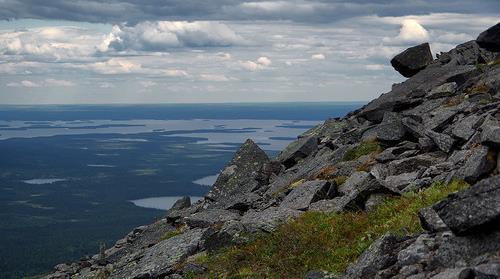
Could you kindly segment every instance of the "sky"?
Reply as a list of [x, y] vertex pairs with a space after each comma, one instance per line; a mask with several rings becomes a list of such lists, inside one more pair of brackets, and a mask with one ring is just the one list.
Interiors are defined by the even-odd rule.
[[458, 44], [475, 39], [479, 33], [500, 21], [500, 0], [451, 0], [443, 1], [421, 0], [287, 0], [209, 0], [0, 0], [0, 104], [91, 104], [136, 103], [306, 102], [341, 101], [367, 101], [389, 91], [392, 84], [405, 80], [390, 65], [390, 59], [405, 48], [429, 41], [433, 53], [448, 51]]

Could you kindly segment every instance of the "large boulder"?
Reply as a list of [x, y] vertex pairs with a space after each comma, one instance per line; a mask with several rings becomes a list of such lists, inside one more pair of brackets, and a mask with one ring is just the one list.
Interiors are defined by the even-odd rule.
[[494, 169], [496, 163], [492, 157], [489, 153], [489, 148], [484, 146], [479, 146], [469, 151], [468, 157], [464, 165], [460, 169], [456, 177], [463, 179], [469, 183], [473, 183], [477, 181], [481, 177], [487, 174]]
[[323, 180], [316, 181], [308, 181], [301, 184], [294, 188], [285, 198], [279, 206], [298, 210], [306, 210], [311, 203], [324, 199], [328, 198], [328, 194], [330, 187], [330, 182]]
[[211, 190], [206, 196], [209, 200], [223, 203], [226, 198], [233, 196], [248, 193], [260, 186], [256, 179], [259, 170], [263, 168], [265, 164], [269, 163], [269, 159], [265, 152], [256, 145], [252, 140], [248, 139], [240, 148], [236, 153], [231, 161], [224, 169], [218, 177]]
[[497, 23], [497, 24], [491, 27], [485, 31], [480, 34], [476, 40], [477, 43], [482, 47], [488, 50], [497, 52], [500, 51], [500, 23]]
[[450, 195], [449, 197], [433, 206], [433, 208], [448, 227], [457, 235], [463, 235], [479, 231], [484, 233], [498, 228], [500, 224], [500, 174], [489, 179], [485, 179], [471, 187], [458, 193]]
[[433, 61], [433, 57], [428, 43], [423, 43], [423, 44], [409, 48], [394, 57], [391, 61], [392, 66], [401, 74], [406, 77], [412, 77], [427, 66]]
[[382, 122], [378, 126], [376, 130], [377, 136], [378, 139], [383, 141], [396, 142], [401, 141], [405, 135], [406, 131], [402, 123], [401, 118], [398, 113], [392, 112], [385, 112]]
[[240, 219], [240, 215], [234, 212], [228, 210], [218, 209], [206, 209], [184, 218], [184, 222], [191, 227], [198, 227], [200, 228], [209, 227], [216, 224], [221, 224], [228, 221]]
[[318, 138], [314, 136], [310, 136], [306, 137], [300, 138], [289, 145], [278, 155], [276, 159], [282, 163], [287, 169], [293, 166], [301, 159], [306, 157], [318, 149]]

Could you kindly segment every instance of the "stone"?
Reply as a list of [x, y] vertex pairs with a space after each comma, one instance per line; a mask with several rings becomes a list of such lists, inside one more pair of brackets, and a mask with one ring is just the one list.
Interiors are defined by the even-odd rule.
[[113, 279], [154, 278], [161, 278], [173, 272], [177, 263], [196, 253], [203, 245], [202, 238], [207, 229], [194, 229], [160, 242], [148, 249], [136, 264], [124, 266], [124, 267], [113, 272], [108, 278]]
[[435, 211], [431, 207], [427, 207], [420, 210], [418, 214], [422, 228], [430, 232], [437, 232], [449, 230], [445, 223], [443, 221]]
[[287, 169], [293, 166], [301, 159], [306, 157], [318, 149], [318, 138], [314, 136], [310, 136], [308, 137], [300, 138], [289, 145], [277, 156], [276, 160], [280, 161]]
[[255, 179], [259, 170], [263, 168], [264, 165], [271, 162], [265, 152], [256, 145], [252, 140], [248, 139], [240, 148], [236, 153], [231, 161], [224, 169], [218, 177], [211, 190], [206, 196], [207, 199], [217, 202], [231, 196], [239, 195], [250, 192], [258, 187], [259, 183]]
[[480, 146], [470, 150], [470, 154], [467, 159], [463, 167], [460, 168], [458, 172], [457, 177], [464, 179], [467, 183], [473, 183], [477, 181], [480, 177], [487, 174], [494, 169], [496, 163], [490, 155], [489, 157], [489, 148], [484, 146]]
[[306, 210], [311, 203], [324, 199], [328, 198], [328, 193], [330, 186], [330, 182], [323, 180], [318, 180], [316, 181], [308, 181], [301, 184], [295, 187], [285, 198], [281, 203], [279, 207], [284, 207], [297, 210]]
[[245, 243], [250, 240], [247, 231], [245, 227], [241, 222], [234, 220], [225, 222], [219, 230], [209, 235], [205, 239], [205, 248], [210, 252], [215, 251], [221, 248]]
[[433, 165], [437, 165], [445, 160], [445, 158], [441, 152], [435, 152], [433, 153], [427, 153], [403, 159], [397, 160], [392, 161], [387, 164], [386, 163], [387, 173], [388, 176], [414, 172], [420, 168], [428, 168]]
[[409, 48], [394, 57], [391, 61], [391, 65], [401, 74], [405, 77], [412, 77], [427, 66], [433, 61], [433, 57], [428, 42], [420, 45]]
[[337, 278], [334, 274], [319, 270], [312, 270], [314, 271], [310, 271], [305, 274], [304, 279], [335, 279]]
[[437, 109], [422, 115], [423, 123], [424, 128], [429, 130], [438, 131], [442, 129], [450, 123], [451, 123], [454, 118], [458, 113], [458, 110], [454, 108], [441, 107]]
[[476, 40], [477, 44], [483, 48], [487, 49], [488, 50], [496, 52], [500, 51], [500, 23], [497, 23], [497, 24], [491, 27], [485, 31], [480, 34]]
[[452, 134], [454, 136], [463, 140], [468, 141], [476, 131], [478, 127], [478, 125], [482, 119], [482, 117], [478, 115], [474, 114], [458, 121], [453, 125]]
[[475, 278], [474, 273], [473, 275], [473, 270], [469, 268], [449, 268], [451, 269], [446, 269], [443, 271], [431, 277], [431, 279], [460, 279]]
[[341, 278], [347, 279], [374, 278], [378, 271], [386, 268], [393, 264], [397, 258], [396, 252], [403, 242], [401, 238], [391, 234], [386, 234], [376, 241], [357, 259], [356, 263], [348, 267], [345, 274]]
[[497, 262], [486, 263], [475, 266], [473, 272], [476, 277], [474, 278], [482, 279], [499, 278], [500, 276], [500, 260], [495, 261]]
[[218, 209], [206, 209], [199, 212], [193, 214], [183, 219], [183, 220], [188, 226], [193, 227], [202, 228], [209, 227], [215, 224], [220, 224], [232, 220], [236, 220], [240, 219], [240, 214], [228, 210]]
[[451, 137], [445, 134], [435, 132], [431, 130], [427, 130], [425, 133], [438, 147], [442, 151], [447, 153], [450, 152], [455, 142], [455, 140]]
[[428, 152], [430, 151], [436, 146], [433, 140], [426, 136], [419, 138], [418, 141], [421, 151], [422, 149], [424, 152]]
[[486, 126], [482, 128], [481, 137], [481, 143], [494, 147], [500, 147], [500, 126]]
[[458, 86], [456, 82], [450, 82], [441, 85], [433, 89], [428, 93], [427, 93], [426, 97], [431, 99], [447, 97], [451, 96], [455, 94]]
[[249, 232], [271, 232], [276, 229], [277, 226], [292, 219], [299, 217], [303, 212], [298, 210], [291, 209], [284, 207], [270, 207], [262, 211], [256, 211], [252, 210], [248, 212], [241, 218], [241, 222], [245, 228]]
[[383, 203], [386, 199], [386, 198], [390, 196], [391, 195], [383, 194], [373, 194], [371, 195], [370, 195], [365, 204], [365, 210], [368, 211], [373, 211], [379, 205]]
[[416, 240], [411, 244], [407, 247], [399, 252], [397, 257], [398, 261], [398, 264], [403, 265], [410, 265], [422, 263], [426, 260], [426, 257], [429, 252], [432, 251], [432, 247], [434, 244], [434, 238], [427, 234], [423, 234], [418, 236]]
[[376, 133], [379, 140], [386, 141], [390, 141], [392, 142], [397, 141], [401, 141], [405, 135], [406, 131], [402, 123], [401, 118], [397, 113], [391, 112], [385, 112], [384, 117], [381, 123], [377, 127]]
[[451, 195], [446, 198], [432, 207], [447, 226], [457, 235], [465, 235], [473, 232], [480, 231], [485, 233], [492, 230], [497, 229], [500, 224], [500, 175], [498, 175], [481, 181], [467, 189]]
[[191, 206], [191, 200], [189, 196], [184, 196], [176, 201], [170, 209], [171, 210], [181, 210], [187, 208]]
[[387, 176], [383, 181], [383, 185], [391, 189], [395, 189], [402, 190], [416, 180], [419, 174], [418, 170], [416, 172], [397, 174], [399, 175]]

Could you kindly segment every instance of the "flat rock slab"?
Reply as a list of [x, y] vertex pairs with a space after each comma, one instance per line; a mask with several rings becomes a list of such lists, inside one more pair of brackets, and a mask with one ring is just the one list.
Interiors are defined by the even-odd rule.
[[297, 210], [306, 210], [310, 204], [319, 200], [328, 198], [328, 191], [330, 187], [330, 182], [323, 180], [316, 181], [308, 181], [303, 183], [292, 190], [285, 198], [279, 206]]
[[222, 223], [232, 220], [236, 220], [240, 219], [240, 215], [232, 211], [220, 209], [206, 209], [184, 218], [184, 222], [191, 227], [195, 227], [202, 228], [209, 227], [215, 224]]
[[119, 269], [117, 273], [112, 273], [109, 278], [116, 279], [156, 278], [160, 278], [173, 272], [175, 265], [182, 260], [195, 253], [203, 246], [202, 239], [205, 229], [192, 229], [182, 234], [160, 242], [147, 250], [139, 261], [135, 264], [126, 266], [122, 269]]
[[394, 142], [397, 141], [401, 141], [405, 135], [406, 130], [402, 123], [401, 118], [398, 113], [392, 112], [385, 112], [382, 123], [377, 126], [376, 132], [378, 140]]
[[276, 160], [280, 161], [287, 168], [294, 166], [299, 160], [306, 157], [318, 149], [318, 138], [314, 136], [307, 136], [309, 137], [304, 137], [297, 140], [293, 142], [289, 145], [277, 156]]
[[271, 232], [276, 229], [277, 226], [290, 220], [298, 217], [304, 212], [297, 210], [291, 209], [283, 207], [271, 207], [261, 211], [250, 211], [242, 217], [241, 222], [248, 232], [257, 232], [262, 231], [267, 232]]
[[496, 163], [489, 156], [489, 148], [484, 146], [480, 146], [469, 151], [468, 157], [463, 167], [461, 167], [459, 171], [457, 176], [463, 179], [469, 183], [474, 183], [482, 176], [490, 172], [494, 167]]
[[444, 222], [452, 231], [458, 235], [465, 235], [476, 231], [487, 232], [497, 228], [500, 224], [500, 174], [489, 179], [485, 179], [471, 187], [458, 193], [450, 195], [449, 197], [433, 206], [433, 208]]

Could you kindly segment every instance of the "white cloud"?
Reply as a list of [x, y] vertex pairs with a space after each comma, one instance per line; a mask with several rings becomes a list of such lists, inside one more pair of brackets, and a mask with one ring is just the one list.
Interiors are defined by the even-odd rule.
[[36, 83], [29, 80], [24, 80], [20, 82], [11, 82], [6, 84], [7, 87], [25, 87], [29, 88], [40, 87], [40, 85]]
[[311, 57], [312, 60], [324, 60], [326, 59], [325, 55], [320, 53], [321, 54], [313, 54]]
[[409, 43], [420, 43], [425, 42], [429, 40], [429, 33], [417, 20], [411, 19], [405, 19], [401, 24], [400, 32], [396, 37], [392, 38], [387, 37], [383, 39], [384, 43], [394, 44]]
[[200, 79], [204, 81], [208, 81], [223, 82], [229, 81], [232, 80], [224, 75], [218, 74], [201, 74], [200, 77]]
[[157, 85], [157, 83], [152, 81], [141, 81], [140, 83], [142, 87], [147, 88], [152, 87]]
[[99, 50], [103, 52], [112, 50], [117, 51], [125, 51], [129, 50], [138, 51], [155, 51], [160, 52], [167, 51], [172, 48], [187, 47], [220, 47], [236, 45], [245, 43], [244, 39], [225, 24], [211, 21], [197, 21], [193, 22], [181, 21], [145, 21], [133, 26], [114, 26], [111, 33], [106, 36], [98, 47]]
[[50, 79], [50, 78], [45, 80], [46, 85], [50, 86], [65, 87], [72, 87], [76, 85], [74, 82], [66, 80], [54, 79]]
[[251, 60], [245, 61], [240, 61], [241, 66], [245, 69], [251, 71], [263, 70], [272, 64], [272, 61], [267, 57], [262, 56], [264, 57], [260, 57], [255, 61], [249, 61]]
[[367, 64], [369, 65], [365, 65], [365, 69], [375, 71], [379, 71], [384, 69], [388, 66], [381, 64]]
[[215, 55], [222, 60], [231, 60], [232, 58], [231, 54], [230, 53], [220, 52]]
[[103, 82], [99, 84], [99, 87], [102, 88], [107, 89], [111, 88], [115, 88], [115, 85], [111, 83], [107, 82]]

